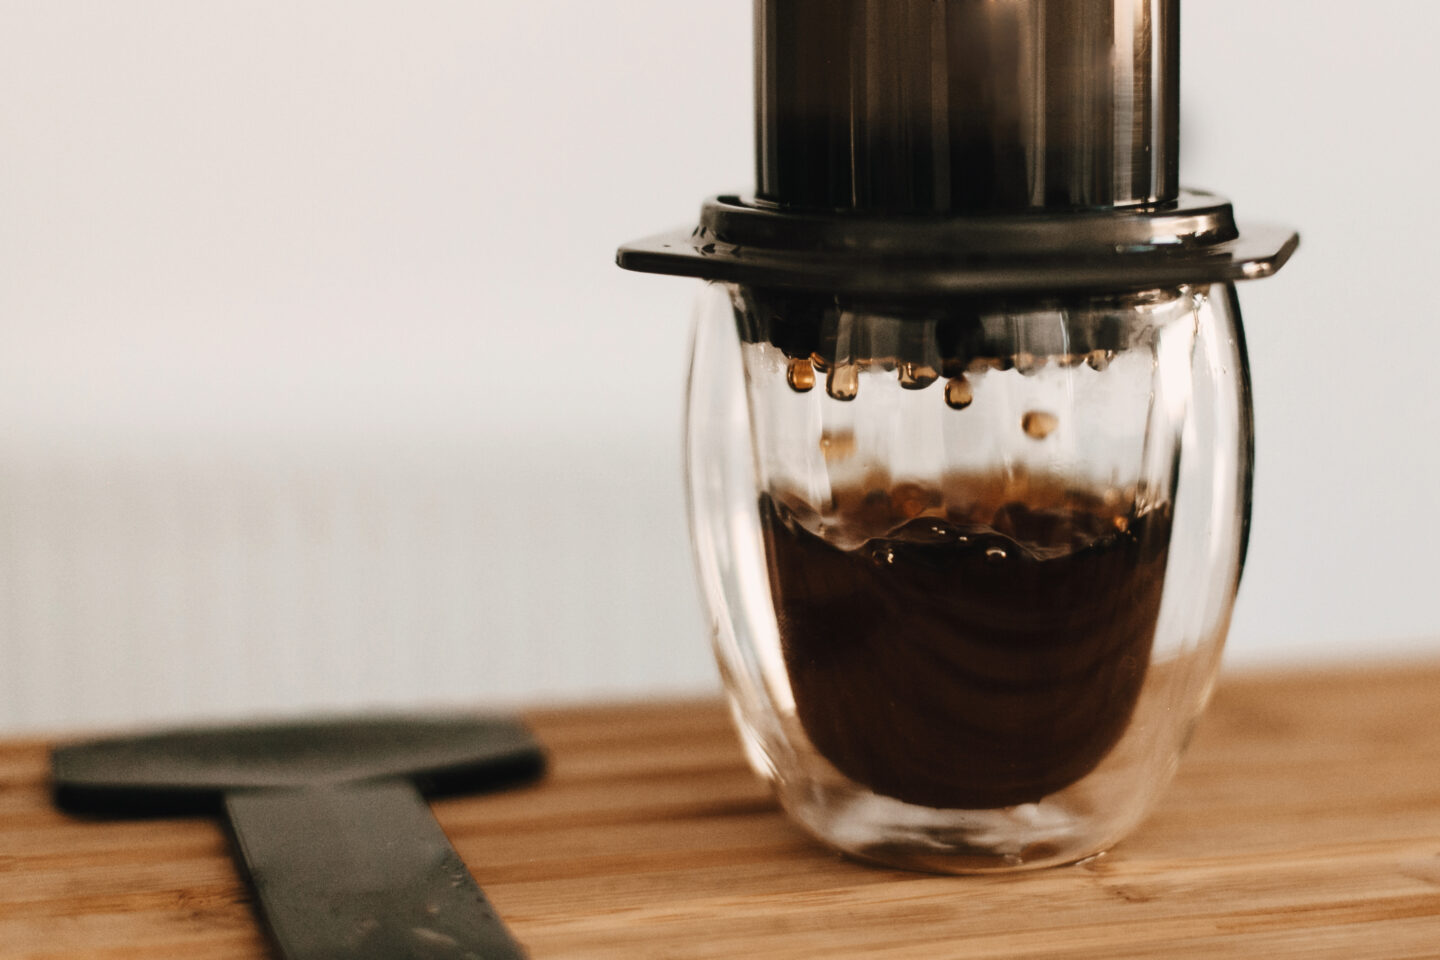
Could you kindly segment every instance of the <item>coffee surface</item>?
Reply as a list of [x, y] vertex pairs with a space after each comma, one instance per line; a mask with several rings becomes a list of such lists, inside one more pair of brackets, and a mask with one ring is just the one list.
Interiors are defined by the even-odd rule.
[[760, 511], [782, 646], [800, 722], [815, 748], [846, 776], [880, 794], [927, 807], [980, 809], [1037, 801], [1079, 780], [1108, 754], [1128, 726], [1144, 679], [1160, 603], [1170, 532], [1169, 505], [1137, 512], [1132, 494], [1079, 492], [1046, 478], [950, 476], [935, 486], [865, 484], [834, 491], [834, 506], [822, 517], [795, 496], [763, 494]]

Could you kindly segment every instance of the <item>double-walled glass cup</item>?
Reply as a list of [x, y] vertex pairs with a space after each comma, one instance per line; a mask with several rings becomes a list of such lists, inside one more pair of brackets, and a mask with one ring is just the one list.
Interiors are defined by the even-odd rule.
[[1252, 434], [1243, 338], [1232, 284], [1223, 282], [1116, 293], [981, 295], [892, 300], [711, 282], [704, 289], [694, 338], [687, 416], [687, 461], [692, 533], [717, 656], [749, 759], [796, 821], [827, 843], [858, 858], [918, 869], [959, 872], [1044, 866], [1081, 859], [1110, 847], [1143, 818], [1168, 780], [1212, 686], [1239, 578], [1248, 524]]

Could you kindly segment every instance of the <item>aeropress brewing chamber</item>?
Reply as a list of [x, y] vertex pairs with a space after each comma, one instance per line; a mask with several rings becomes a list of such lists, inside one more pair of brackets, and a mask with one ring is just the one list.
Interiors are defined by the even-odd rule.
[[1213, 684], [1241, 570], [1249, 523], [1253, 438], [1247, 363], [1234, 282], [1273, 274], [1299, 243], [1288, 228], [1238, 227], [1224, 198], [1178, 187], [1178, 0], [755, 0], [757, 191], [708, 199], [696, 227], [622, 246], [617, 262], [629, 270], [704, 278], [690, 370], [686, 445], [692, 536], [722, 674], [748, 757], [796, 821], [827, 843], [864, 860], [956, 873], [1076, 861], [1110, 847], [1142, 819], [1168, 780]]

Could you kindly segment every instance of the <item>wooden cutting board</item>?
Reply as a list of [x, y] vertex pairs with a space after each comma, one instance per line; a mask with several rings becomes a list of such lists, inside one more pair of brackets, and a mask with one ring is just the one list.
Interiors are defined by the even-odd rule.
[[[543, 783], [514, 793], [440, 801], [435, 812], [480, 883], [534, 958], [1009, 958], [1251, 957], [1353, 960], [1440, 957], [1440, 663], [1329, 673], [1226, 677], [1173, 786], [1147, 824], [1115, 850], [1084, 865], [1010, 876], [934, 877], [870, 868], [834, 856], [790, 825], [746, 768], [723, 709], [716, 703], [674, 703], [533, 712], [529, 719], [553, 756], [553, 772]], [[106, 822], [73, 819], [51, 809], [46, 790], [46, 743], [0, 743], [0, 958], [253, 959], [269, 955], [217, 823], [203, 819]]]

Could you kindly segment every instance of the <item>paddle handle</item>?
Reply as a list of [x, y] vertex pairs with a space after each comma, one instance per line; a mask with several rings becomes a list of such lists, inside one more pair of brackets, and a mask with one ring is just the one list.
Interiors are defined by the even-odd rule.
[[506, 929], [432, 815], [428, 805], [408, 780], [390, 780], [334, 786], [238, 791], [226, 794], [225, 807], [243, 866], [250, 875], [262, 915], [283, 958], [293, 960], [523, 960], [526, 954]]

